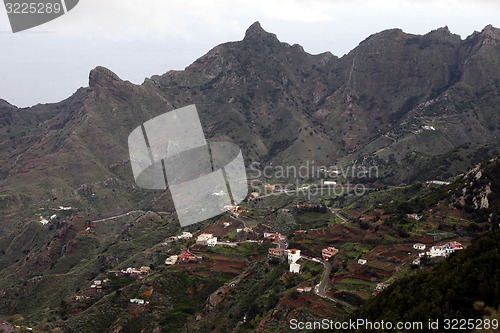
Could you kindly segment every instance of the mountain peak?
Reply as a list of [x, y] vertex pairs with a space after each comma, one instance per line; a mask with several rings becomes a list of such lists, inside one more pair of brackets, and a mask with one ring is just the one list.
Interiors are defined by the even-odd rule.
[[488, 24], [483, 30], [484, 31], [490, 31], [495, 30], [495, 29], [492, 24]]
[[110, 85], [108, 84], [111, 83], [118, 81], [122, 81], [115, 73], [110, 70], [106, 68], [101, 66], [98, 66], [89, 72], [89, 86], [91, 87], [102, 86]]
[[264, 30], [258, 21], [256, 21], [247, 29], [245, 35], [244, 40], [255, 40], [274, 41], [278, 41], [278, 40], [275, 34], [270, 33]]
[[262, 35], [267, 33], [262, 27], [259, 21], [256, 21], [246, 30], [245, 37], [256, 35]]
[[489, 37], [498, 37], [496, 36], [500, 35], [500, 30], [496, 28], [490, 24], [486, 26], [481, 32], [482, 35], [485, 35]]
[[437, 37], [442, 36], [448, 36], [452, 35], [451, 31], [450, 31], [448, 26], [444, 26], [431, 31], [424, 36], [428, 36]]

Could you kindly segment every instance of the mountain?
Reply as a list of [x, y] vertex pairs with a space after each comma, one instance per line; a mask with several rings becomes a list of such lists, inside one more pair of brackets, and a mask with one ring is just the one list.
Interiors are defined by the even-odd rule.
[[[490, 26], [462, 40], [444, 27], [422, 36], [407, 34], [397, 28], [371, 35], [348, 54], [339, 59], [328, 52], [311, 56], [299, 46], [280, 42], [275, 35], [265, 32], [257, 21], [247, 30], [243, 41], [220, 44], [182, 71], [173, 71], [147, 79], [139, 86], [121, 80], [117, 75], [102, 67], [95, 68], [89, 75], [89, 85], [62, 102], [19, 109], [2, 100], [0, 106], [0, 138], [2, 143], [0, 172], [2, 193], [0, 208], [7, 220], [32, 219], [38, 208], [57, 203], [77, 207], [94, 215], [123, 211], [133, 207], [144, 208], [162, 192], [140, 190], [134, 185], [128, 158], [127, 137], [131, 130], [150, 118], [176, 108], [194, 103], [198, 107], [206, 136], [211, 140], [229, 140], [242, 146], [247, 162], [256, 161], [266, 164], [299, 166], [313, 160], [317, 165], [358, 164], [379, 165], [381, 182], [394, 183], [416, 179], [446, 178], [453, 176], [498, 153], [500, 123], [498, 109], [500, 82], [498, 64], [500, 30]], [[172, 209], [167, 200], [163, 200], [162, 209]], [[450, 155], [459, 159], [451, 163]]]
[[[161, 261], [154, 245], [179, 230], [169, 192], [138, 189], [134, 182], [128, 157], [127, 137], [132, 130], [153, 117], [190, 104], [196, 104], [208, 141], [232, 141], [242, 148], [247, 166], [254, 161], [275, 166], [316, 164], [328, 166], [353, 164], [378, 167], [379, 173], [372, 185], [381, 186], [454, 177], [480, 163], [500, 154], [500, 123], [498, 106], [500, 101], [500, 29], [488, 26], [463, 40], [445, 27], [421, 36], [408, 34], [396, 28], [371, 35], [345, 56], [339, 58], [328, 52], [316, 55], [307, 54], [301, 46], [283, 43], [256, 22], [246, 32], [243, 40], [218, 45], [185, 69], [147, 78], [140, 86], [123, 80], [108, 69], [99, 66], [90, 72], [88, 85], [61, 102], [20, 109], [0, 99], [0, 214], [2, 221], [0, 232], [0, 310], [5, 315], [25, 314], [34, 322], [67, 314], [65, 304], [56, 304], [62, 294], [68, 297], [97, 275], [107, 270]], [[484, 206], [484, 196], [497, 185], [495, 178], [483, 178], [470, 172], [467, 177], [478, 178], [477, 188], [455, 194], [455, 204], [481, 220], [497, 221], [490, 208], [498, 202], [498, 197], [488, 199], [488, 207]], [[226, 277], [216, 275], [217, 282], [203, 289], [204, 296], [219, 288]], [[196, 287], [200, 281], [186, 281], [178, 275], [183, 290]], [[176, 312], [179, 317], [190, 316], [181, 309]], [[94, 307], [90, 311], [95, 315], [100, 312]], [[244, 305], [238, 315], [248, 310]], [[273, 273], [259, 272], [264, 277]]]

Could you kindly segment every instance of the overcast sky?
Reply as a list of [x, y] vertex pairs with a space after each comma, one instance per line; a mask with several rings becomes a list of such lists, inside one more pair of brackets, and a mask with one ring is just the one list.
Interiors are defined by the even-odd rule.
[[242, 40], [247, 27], [258, 20], [266, 31], [275, 33], [281, 41], [303, 45], [306, 51], [313, 54], [329, 51], [338, 56], [347, 53], [369, 35], [390, 28], [400, 28], [409, 33], [424, 34], [439, 27], [448, 26], [452, 32], [465, 38], [475, 31], [481, 31], [488, 23], [500, 28], [500, 0], [279, 0], [80, 0], [79, 4], [64, 16], [41, 26], [15, 34], [11, 32], [5, 8], [0, 6], [0, 98], [20, 107], [30, 106], [39, 103], [56, 102], [69, 96], [79, 87], [88, 85], [88, 72], [96, 66], [102, 65], [117, 73], [121, 78], [136, 83], [142, 83], [144, 78], [173, 69], [183, 69], [216, 45], [228, 41]]

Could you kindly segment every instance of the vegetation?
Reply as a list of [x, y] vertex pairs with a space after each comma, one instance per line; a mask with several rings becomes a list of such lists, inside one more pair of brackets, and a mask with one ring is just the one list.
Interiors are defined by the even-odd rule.
[[378, 320], [403, 321], [419, 321], [426, 322], [430, 319], [457, 318], [480, 318], [484, 314], [474, 310], [474, 302], [481, 302], [490, 307], [497, 308], [500, 304], [500, 266], [491, 263], [500, 263], [500, 229], [483, 235], [476, 239], [468, 249], [453, 254], [448, 260], [439, 263], [432, 271], [422, 271], [410, 277], [402, 279], [396, 282], [353, 314], [352, 318], [366, 318], [374, 321]]

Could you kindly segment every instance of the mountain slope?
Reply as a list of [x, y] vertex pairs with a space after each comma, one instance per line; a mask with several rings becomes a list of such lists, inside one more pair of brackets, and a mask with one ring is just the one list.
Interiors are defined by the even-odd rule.
[[[258, 22], [247, 30], [243, 41], [219, 45], [182, 71], [174, 71], [147, 79], [141, 87], [123, 81], [109, 70], [99, 67], [90, 72], [89, 87], [81, 89], [65, 101], [20, 110], [2, 101], [1, 130], [4, 162], [0, 168], [2, 195], [0, 206], [7, 216], [17, 217], [22, 211], [29, 220], [35, 212], [31, 205], [65, 204], [79, 207], [92, 215], [123, 211], [132, 207], [143, 208], [162, 192], [142, 191], [135, 187], [129, 166], [126, 139], [131, 130], [153, 116], [194, 102], [198, 107], [206, 135], [210, 140], [231, 140], [242, 147], [247, 161], [299, 166], [313, 160], [318, 166], [353, 162], [379, 165], [385, 182], [407, 181], [417, 177], [430, 161], [468, 144], [472, 155], [480, 148], [489, 147], [480, 158], [487, 158], [498, 151], [500, 125], [498, 115], [500, 76], [498, 69], [500, 31], [490, 26], [464, 40], [442, 28], [423, 36], [411, 35], [395, 29], [372, 35], [344, 57], [338, 58], [328, 53], [309, 55], [299, 46], [282, 43], [272, 34], [265, 32]], [[466, 157], [462, 167], [441, 169], [440, 175], [452, 175], [480, 162]]]
[[[34, 290], [43, 290], [45, 285], [32, 280], [42, 272], [78, 284], [95, 274], [95, 259], [118, 235], [117, 248], [129, 239], [127, 228], [109, 231], [115, 233], [97, 240], [85, 232], [85, 226], [92, 221], [137, 210], [174, 211], [168, 191], [141, 190], [135, 186], [128, 158], [127, 137], [132, 130], [146, 121], [167, 111], [193, 103], [197, 105], [207, 139], [233, 141], [242, 147], [246, 162], [258, 161], [265, 165], [306, 165], [307, 161], [326, 166], [354, 163], [379, 166], [381, 185], [454, 176], [499, 153], [500, 57], [500, 31], [491, 25], [463, 40], [442, 28], [421, 36], [407, 34], [397, 28], [372, 35], [347, 55], [339, 58], [329, 53], [310, 55], [299, 46], [283, 43], [256, 22], [247, 31], [242, 41], [219, 45], [182, 71], [172, 71], [148, 79], [140, 86], [122, 80], [107, 68], [97, 67], [89, 73], [89, 84], [64, 101], [20, 109], [0, 99], [0, 214], [2, 221], [0, 232], [0, 269], [4, 277], [1, 282], [4, 289], [22, 290], [22, 284], [35, 283]], [[41, 217], [48, 219], [54, 214], [65, 215], [59, 206], [74, 207], [67, 214], [75, 217], [61, 216], [57, 230], [39, 223]], [[9, 314], [22, 309], [23, 304], [4, 297], [3, 306]], [[141, 251], [131, 241], [130, 253], [117, 259], [121, 264]], [[73, 267], [79, 267], [81, 258], [90, 260], [89, 266], [76, 275]], [[466, 211], [475, 202], [473, 192], [464, 199]], [[45, 302], [37, 297], [28, 307], [36, 313], [38, 304]], [[169, 236], [165, 228], [160, 234], [148, 236], [149, 230], [141, 237]], [[173, 214], [168, 222], [177, 222]], [[65, 294], [73, 287], [66, 285]]]
[[[500, 304], [500, 270], [498, 265], [491, 264], [500, 261], [500, 231], [496, 230], [483, 235], [474, 241], [470, 247], [455, 254], [431, 271], [425, 271], [399, 281], [395, 283], [359, 310], [353, 314], [354, 318], [365, 318], [372, 321], [378, 321], [382, 320], [394, 322], [401, 321], [427, 323], [429, 319], [460, 318], [470, 319], [482, 317], [483, 313], [474, 310], [475, 302], [481, 302], [490, 307], [497, 308]], [[443, 320], [439, 326], [443, 330]]]

